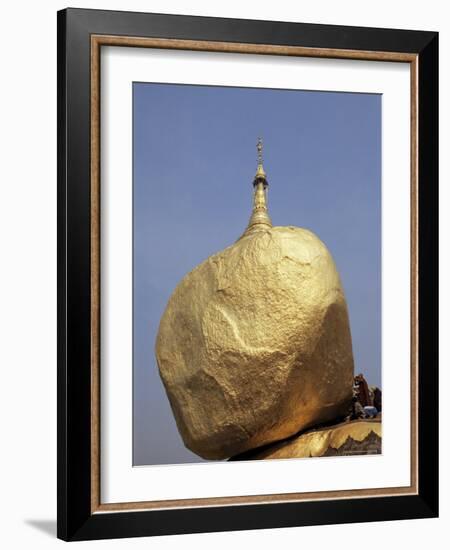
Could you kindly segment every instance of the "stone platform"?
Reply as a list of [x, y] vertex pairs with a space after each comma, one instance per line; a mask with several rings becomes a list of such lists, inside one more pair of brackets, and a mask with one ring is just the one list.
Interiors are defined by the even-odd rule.
[[382, 444], [382, 432], [381, 415], [373, 419], [356, 420], [330, 426], [314, 429], [273, 444], [246, 452], [231, 458], [230, 461], [243, 460], [259, 460], [293, 458], [322, 457], [327, 456], [347, 456], [381, 454]]

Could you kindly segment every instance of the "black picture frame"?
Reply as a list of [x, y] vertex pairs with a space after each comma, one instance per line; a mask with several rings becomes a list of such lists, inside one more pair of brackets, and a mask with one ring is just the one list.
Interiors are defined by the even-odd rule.
[[[438, 513], [438, 33], [431, 32], [230, 19], [78, 9], [67, 9], [58, 12], [58, 363], [58, 509], [57, 536], [65, 540], [79, 540], [267, 528], [436, 517]], [[107, 35], [291, 46], [359, 51], [403, 52], [417, 55], [418, 65], [418, 337], [418, 491], [415, 495], [200, 507], [93, 513], [91, 503], [92, 472], [91, 455], [91, 260], [90, 194], [91, 168], [90, 129], [91, 35]]]

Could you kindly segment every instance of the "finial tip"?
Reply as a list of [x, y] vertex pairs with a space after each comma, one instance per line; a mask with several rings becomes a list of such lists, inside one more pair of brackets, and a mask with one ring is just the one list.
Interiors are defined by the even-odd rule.
[[262, 165], [262, 156], [263, 142], [261, 137], [258, 137], [257, 145], [258, 159], [258, 164]]

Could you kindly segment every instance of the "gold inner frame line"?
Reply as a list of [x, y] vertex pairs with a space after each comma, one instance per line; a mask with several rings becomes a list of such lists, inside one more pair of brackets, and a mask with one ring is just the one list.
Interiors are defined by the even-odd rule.
[[[91, 164], [90, 169], [91, 191], [90, 195], [91, 261], [91, 421], [91, 513], [118, 512], [124, 511], [221, 506], [355, 498], [412, 495], [418, 493], [418, 251], [418, 55], [409, 53], [337, 49], [190, 40], [133, 37], [109, 35], [91, 35], [90, 98], [90, 113], [91, 117], [90, 140]], [[100, 175], [100, 52], [102, 46], [133, 47], [248, 54], [383, 61], [410, 63], [410, 115], [411, 185], [410, 189], [411, 259], [410, 273], [411, 289], [411, 459], [411, 486], [383, 488], [260, 495], [112, 503], [101, 503], [100, 494], [100, 313], [100, 196], [101, 192]]]

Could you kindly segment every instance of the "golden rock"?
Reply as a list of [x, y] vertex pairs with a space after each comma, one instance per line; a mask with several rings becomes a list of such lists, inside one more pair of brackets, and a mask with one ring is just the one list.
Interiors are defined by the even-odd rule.
[[331, 420], [346, 413], [352, 397], [353, 359], [347, 306], [335, 264], [325, 245], [311, 231], [294, 227], [272, 227], [266, 204], [266, 176], [260, 161], [254, 183], [254, 207], [247, 230], [237, 242], [209, 258], [184, 277], [171, 296], [161, 320], [156, 342], [156, 356], [159, 369], [180, 433], [186, 446], [205, 459], [223, 459], [266, 444], [286, 438], [308, 427]]
[[211, 459], [225, 458], [279, 439], [283, 439], [309, 426], [335, 418], [347, 410], [352, 393], [353, 359], [347, 309], [338, 274], [331, 256], [321, 241], [309, 231], [293, 227], [274, 227], [247, 235], [231, 246], [207, 259], [182, 280], [171, 297], [161, 321], [157, 339], [156, 352], [160, 372], [181, 434], [186, 446], [199, 455]]
[[[364, 421], [360, 420], [311, 431], [285, 441], [273, 444], [262, 450], [249, 451], [242, 459], [249, 460], [259, 460], [293, 458], [300, 458], [342, 455], [367, 454], [379, 454], [381, 449], [382, 425], [380, 421]], [[369, 444], [364, 446], [365, 442]]]

